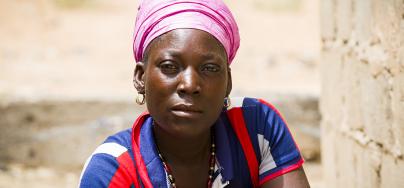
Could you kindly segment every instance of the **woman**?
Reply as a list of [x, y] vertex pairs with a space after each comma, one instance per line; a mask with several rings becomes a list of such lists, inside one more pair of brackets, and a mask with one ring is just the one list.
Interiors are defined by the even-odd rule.
[[309, 187], [307, 180], [302, 167], [303, 160], [284, 121], [275, 108], [265, 101], [251, 98], [228, 98], [232, 87], [230, 66], [239, 46], [239, 35], [237, 25], [231, 13], [221, 0], [144, 0], [140, 5], [135, 28], [134, 51], [137, 62], [134, 73], [134, 84], [139, 94], [137, 100], [138, 105], [146, 102], [148, 111], [138, 117], [132, 128], [112, 136], [96, 149], [85, 165], [80, 182], [80, 187], [293, 187]]

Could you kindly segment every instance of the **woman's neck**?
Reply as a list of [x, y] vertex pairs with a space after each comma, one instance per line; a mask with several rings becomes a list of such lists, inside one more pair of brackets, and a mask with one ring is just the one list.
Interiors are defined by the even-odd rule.
[[157, 125], [154, 125], [153, 130], [154, 128], [154, 133], [155, 141], [161, 153], [166, 159], [170, 163], [176, 163], [180, 162], [183, 164], [195, 164], [195, 162], [199, 162], [204, 161], [209, 157], [211, 144], [211, 132], [212, 131], [208, 130], [202, 134], [196, 136], [190, 137], [180, 137], [176, 135], [172, 135], [165, 131]]

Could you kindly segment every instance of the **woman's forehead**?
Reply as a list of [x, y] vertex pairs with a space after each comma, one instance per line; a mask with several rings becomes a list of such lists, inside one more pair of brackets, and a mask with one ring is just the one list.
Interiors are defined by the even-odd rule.
[[207, 32], [201, 30], [195, 29], [176, 29], [168, 32], [158, 37], [149, 44], [147, 52], [149, 55], [157, 53], [168, 53], [173, 54], [180, 55], [184, 53], [198, 53], [206, 58], [220, 58], [224, 60], [222, 61], [227, 61], [227, 55], [225, 50], [222, 44], [212, 35]]

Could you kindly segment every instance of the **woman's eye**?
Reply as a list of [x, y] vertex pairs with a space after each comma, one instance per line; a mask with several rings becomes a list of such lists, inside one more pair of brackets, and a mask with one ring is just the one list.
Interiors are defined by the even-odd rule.
[[219, 72], [220, 70], [220, 66], [215, 64], [208, 64], [204, 66], [202, 70], [204, 71], [213, 72]]
[[162, 72], [170, 74], [171, 73], [175, 73], [178, 69], [178, 67], [174, 64], [171, 62], [166, 61], [166, 62], [161, 63], [159, 66], [162, 71]]

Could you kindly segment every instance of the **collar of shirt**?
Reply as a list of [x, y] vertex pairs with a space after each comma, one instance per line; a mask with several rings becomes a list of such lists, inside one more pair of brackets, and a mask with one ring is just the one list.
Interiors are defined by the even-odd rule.
[[[142, 126], [140, 132], [140, 137], [139, 141], [140, 151], [148, 172], [150, 180], [154, 187], [166, 187], [167, 185], [166, 174], [163, 167], [157, 151], [156, 145], [154, 141], [154, 137], [152, 125], [152, 117], [147, 117]], [[221, 183], [225, 183], [233, 178], [233, 164], [226, 127], [225, 122], [222, 117], [226, 113], [222, 113], [221, 117], [217, 121], [214, 125], [215, 134], [216, 154], [216, 164], [218, 168], [216, 174], [214, 178], [218, 177], [219, 173], [221, 178]]]

